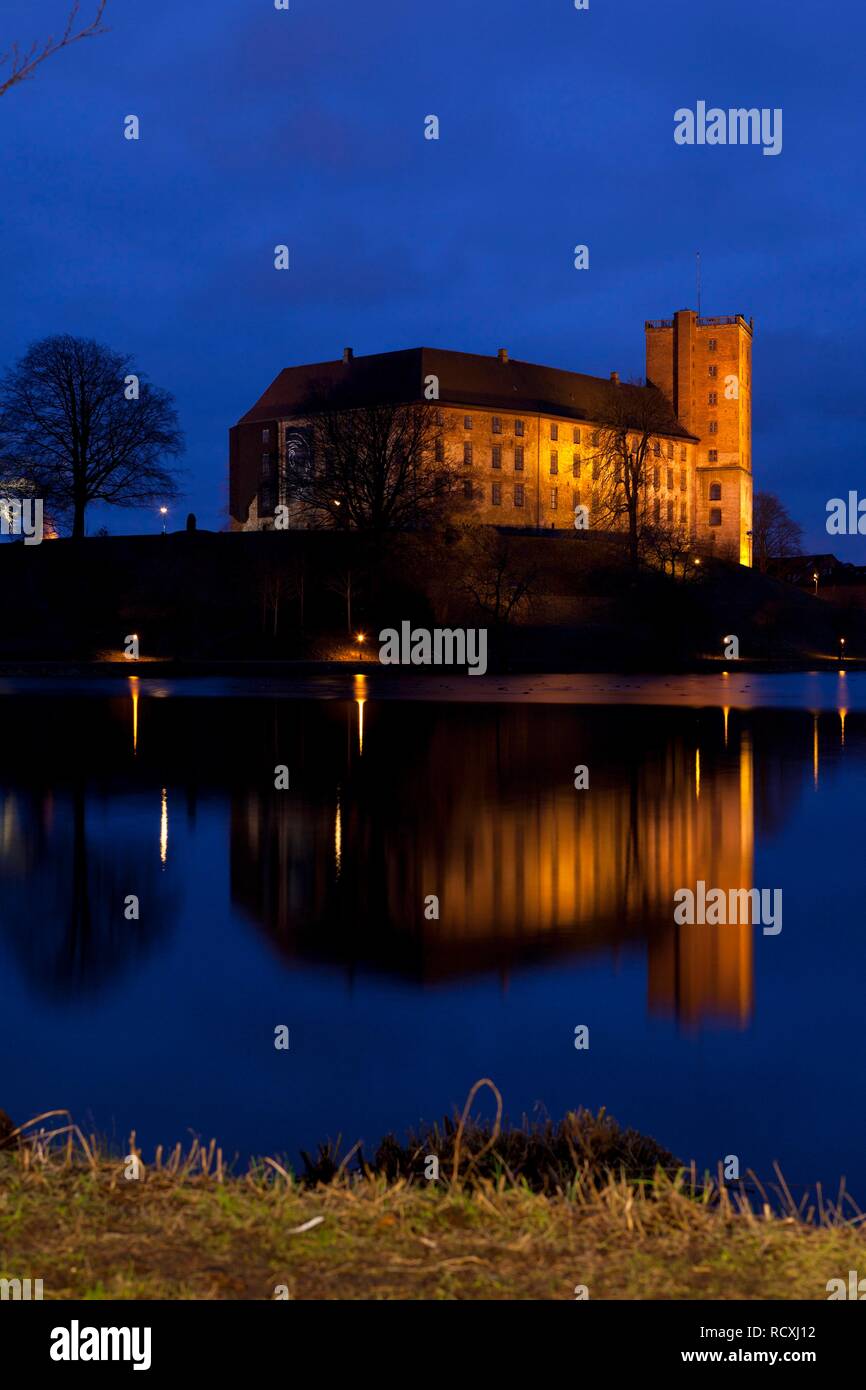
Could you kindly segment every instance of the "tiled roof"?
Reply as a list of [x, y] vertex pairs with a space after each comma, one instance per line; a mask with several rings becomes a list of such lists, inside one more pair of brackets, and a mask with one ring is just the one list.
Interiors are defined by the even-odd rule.
[[[610, 380], [517, 360], [429, 348], [416, 348], [283, 369], [239, 424], [304, 415], [323, 397], [346, 408], [372, 402], [393, 402], [423, 399], [425, 379], [432, 374], [439, 378], [439, 403], [545, 414], [590, 421], [600, 418], [610, 386]], [[676, 438], [695, 439], [672, 414], [667, 433]], [[618, 389], [636, 396], [648, 388], [624, 383]]]

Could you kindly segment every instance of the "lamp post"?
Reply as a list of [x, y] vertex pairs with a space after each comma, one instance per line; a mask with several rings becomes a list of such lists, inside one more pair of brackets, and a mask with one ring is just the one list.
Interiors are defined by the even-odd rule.
[[749, 547], [749, 567], [752, 568], [753, 554], [753, 534], [752, 530], [748, 530], [746, 534], [748, 539]]
[[839, 662], [841, 662], [844, 658], [844, 654], [845, 644], [846, 639], [843, 636], [840, 640]]
[[166, 535], [166, 527], [167, 507], [163, 505], [158, 509], [162, 518], [162, 534]]
[[813, 571], [812, 578], [814, 582], [814, 593], [817, 597], [818, 589], [818, 582], [819, 576], [817, 571]]

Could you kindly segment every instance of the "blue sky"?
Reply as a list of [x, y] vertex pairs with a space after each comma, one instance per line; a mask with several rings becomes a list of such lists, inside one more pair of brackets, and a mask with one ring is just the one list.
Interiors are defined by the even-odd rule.
[[[422, 344], [518, 357], [601, 375], [643, 374], [643, 322], [695, 304], [695, 251], [702, 251], [704, 313], [754, 316], [754, 467], [757, 486], [777, 491], [804, 527], [808, 546], [866, 562], [865, 540], [825, 535], [826, 501], [863, 485], [864, 359], [862, 57], [866, 19], [861, 6], [731, 0], [723, 7], [672, 0], [594, 0], [580, 13], [570, 0], [365, 0], [292, 0], [289, 12], [275, 11], [272, 0], [108, 0], [107, 33], [53, 57], [31, 81], [0, 97], [4, 174], [0, 234], [0, 367], [12, 363], [33, 339], [60, 331], [91, 336], [133, 356], [146, 376], [174, 393], [187, 440], [183, 497], [170, 519], [180, 526], [191, 508], [205, 528], [225, 524], [228, 428], [285, 365]], [[783, 151], [773, 159], [756, 147], [679, 147], [673, 141], [675, 109], [712, 105], [783, 108]], [[68, 0], [3, 0], [0, 49], [62, 29]], [[156, 513], [111, 512], [90, 517], [117, 532], [158, 529]], [[590, 271], [574, 270], [572, 247], [590, 246]], [[275, 244], [290, 246], [291, 270], [273, 269]], [[140, 141], [123, 139], [124, 116], [140, 117]], [[440, 140], [424, 140], [424, 117], [440, 117]]]

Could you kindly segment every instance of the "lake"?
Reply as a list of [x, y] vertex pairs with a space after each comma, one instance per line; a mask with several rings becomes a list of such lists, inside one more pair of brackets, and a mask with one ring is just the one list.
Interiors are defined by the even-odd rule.
[[[0, 1104], [17, 1121], [59, 1106], [120, 1146], [133, 1128], [147, 1157], [156, 1144], [215, 1136], [227, 1153], [297, 1156], [329, 1137], [367, 1146], [454, 1111], [480, 1076], [495, 1080], [511, 1120], [600, 1106], [703, 1168], [732, 1153], [764, 1177], [777, 1159], [792, 1187], [846, 1180], [855, 1197], [866, 1198], [863, 1047], [866, 746], [866, 675], [582, 676], [388, 679], [381, 673], [284, 680], [152, 680], [142, 676], [91, 681], [0, 680], [5, 735], [0, 777]], [[673, 893], [702, 880], [711, 887], [782, 890], [783, 930], [774, 936], [751, 924], [676, 926]], [[274, 1049], [277, 1026], [289, 1028], [289, 1050]], [[574, 1048], [577, 1026], [589, 1027], [589, 1049]], [[288, 790], [275, 789], [276, 767], [288, 769]], [[588, 789], [574, 788], [578, 765], [588, 768]]]

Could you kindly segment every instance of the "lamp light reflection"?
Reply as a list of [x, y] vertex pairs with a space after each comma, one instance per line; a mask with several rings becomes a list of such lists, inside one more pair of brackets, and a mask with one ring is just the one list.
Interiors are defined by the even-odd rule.
[[167, 788], [162, 788], [161, 795], [160, 843], [160, 861], [164, 867], [167, 861], [168, 827]]
[[355, 701], [358, 706], [358, 746], [359, 754], [363, 754], [364, 718], [364, 707], [367, 697], [367, 677], [363, 674], [358, 673], [353, 676]]
[[137, 752], [138, 722], [139, 678], [136, 676], [129, 676], [130, 688], [130, 692], [132, 700], [133, 726], [133, 750], [134, 756]]

